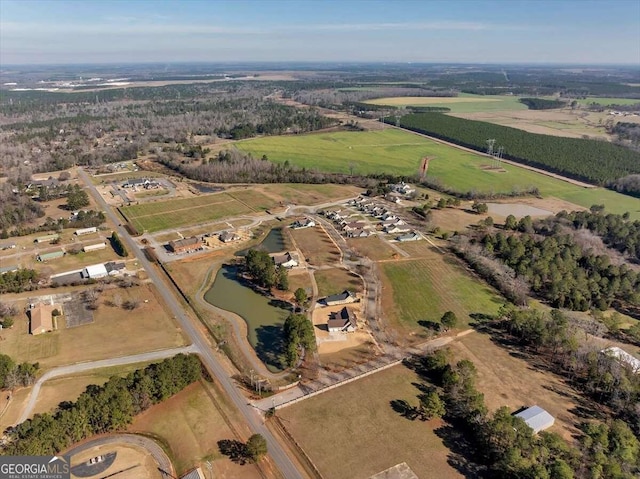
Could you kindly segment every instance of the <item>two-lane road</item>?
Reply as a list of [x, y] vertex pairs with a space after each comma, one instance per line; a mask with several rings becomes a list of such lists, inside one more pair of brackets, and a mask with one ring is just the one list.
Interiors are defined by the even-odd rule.
[[174, 294], [165, 283], [141, 250], [121, 225], [121, 221], [98, 192], [87, 174], [82, 168], [78, 168], [79, 176], [88, 187], [93, 198], [114, 224], [119, 235], [129, 249], [137, 258], [140, 264], [146, 271], [149, 277], [155, 285], [159, 293], [180, 324], [184, 332], [192, 342], [199, 352], [202, 361], [207, 368], [219, 382], [235, 405], [240, 411], [252, 430], [264, 436], [268, 445], [269, 454], [284, 477], [288, 479], [302, 479], [303, 476], [265, 425], [262, 417], [258, 412], [237, 389], [233, 381], [216, 358], [205, 337], [184, 312]]

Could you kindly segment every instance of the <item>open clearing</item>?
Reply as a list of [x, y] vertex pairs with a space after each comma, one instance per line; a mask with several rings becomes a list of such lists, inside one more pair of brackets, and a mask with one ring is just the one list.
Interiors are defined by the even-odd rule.
[[511, 351], [494, 343], [487, 334], [474, 333], [465, 336], [452, 343], [450, 347], [456, 360], [469, 359], [474, 363], [478, 371], [477, 389], [484, 394], [487, 406], [492, 411], [502, 406], [507, 406], [514, 411], [525, 406], [539, 405], [551, 413], [556, 418], [556, 423], [550, 430], [561, 434], [569, 441], [572, 435], [577, 433], [576, 425], [584, 420], [575, 414], [579, 409], [580, 397], [556, 375], [532, 367], [526, 360], [520, 358], [517, 350]]
[[472, 276], [458, 264], [457, 260], [442, 255], [424, 242], [418, 242], [422, 245], [414, 244], [408, 249], [423, 248], [422, 259], [380, 263], [383, 284], [382, 309], [392, 325], [419, 337], [427, 336], [429, 322], [439, 323], [442, 316], [446, 311], [452, 311], [458, 316], [461, 326], [466, 325], [472, 313], [494, 314], [504, 301], [498, 294], [481, 280]]
[[632, 105], [640, 103], [640, 99], [620, 98], [593, 97], [592, 97], [582, 99], [577, 99], [578, 104], [587, 105], [592, 103], [596, 103], [602, 105]]
[[[14, 327], [0, 332], [0, 353], [9, 355], [17, 362], [39, 362], [42, 369], [81, 362], [129, 355], [155, 350], [182, 346], [186, 343], [178, 326], [166, 313], [161, 299], [152, 284], [146, 284], [128, 289], [105, 290], [100, 296], [100, 306], [94, 313], [94, 323], [69, 329], [60, 329], [56, 331], [35, 336], [29, 334], [29, 322], [27, 316], [17, 317]], [[115, 300], [117, 295], [122, 302], [131, 299], [140, 300], [140, 306], [132, 312], [113, 306], [107, 306], [104, 302]]]
[[220, 397], [211, 384], [200, 382], [192, 385], [160, 404], [154, 406], [136, 417], [128, 432], [148, 434], [161, 440], [179, 475], [182, 474], [202, 461], [209, 460], [213, 467], [213, 477], [230, 478], [261, 478], [258, 468], [253, 465], [242, 466], [234, 463], [219, 452], [217, 441], [227, 439], [246, 440], [246, 438], [238, 438], [230, 427], [220, 410]]
[[466, 94], [462, 93], [455, 97], [393, 97], [381, 98], [365, 101], [365, 103], [377, 105], [384, 105], [400, 107], [407, 106], [420, 106], [443, 107], [450, 108], [452, 112], [468, 112], [483, 111], [506, 110], [526, 110], [527, 106], [519, 102], [519, 97], [511, 95], [489, 95], [485, 96], [481, 95]]
[[398, 253], [385, 241], [379, 235], [376, 235], [365, 238], [347, 239], [348, 245], [362, 255], [365, 256], [374, 261], [392, 259], [397, 257]]
[[391, 409], [390, 402], [399, 399], [417, 403], [418, 390], [411, 382], [421, 382], [416, 374], [403, 366], [396, 366], [278, 411], [278, 415], [283, 418], [283, 424], [308, 455], [326, 479], [364, 479], [405, 461], [419, 477], [445, 479], [462, 477], [447, 461], [449, 452], [440, 437], [433, 432], [443, 424], [438, 419], [426, 422], [407, 420]]
[[358, 293], [363, 291], [363, 287], [362, 280], [357, 276], [345, 269], [339, 268], [317, 270], [314, 275], [318, 288], [319, 297], [324, 297], [328, 295], [340, 293], [347, 289]]
[[266, 184], [259, 187], [264, 193], [272, 197], [283, 204], [314, 205], [354, 197], [361, 193], [363, 189], [349, 185], [324, 184]]
[[154, 232], [165, 229], [188, 225], [210, 222], [231, 216], [255, 213], [251, 208], [225, 193], [218, 193], [193, 198], [165, 201], [152, 202], [131, 206], [121, 207], [120, 210], [131, 223], [140, 231]]
[[297, 247], [302, 253], [307, 263], [317, 266], [332, 264], [339, 262], [340, 258], [340, 251], [326, 233], [320, 226], [303, 229], [288, 229]]
[[417, 173], [421, 158], [425, 156], [435, 156], [429, 167], [428, 176], [440, 180], [443, 184], [462, 191], [503, 192], [537, 186], [544, 197], [551, 196], [588, 208], [594, 204], [604, 204], [609, 212], [621, 214], [628, 211], [633, 219], [640, 219], [640, 200], [602, 188], [583, 188], [561, 180], [513, 165], [502, 163], [503, 173], [482, 168], [490, 162], [487, 157], [437, 142], [409, 132], [393, 128], [378, 131], [354, 132], [342, 132], [306, 135], [268, 137], [237, 142], [236, 147], [257, 156], [267, 154], [271, 160], [279, 162], [287, 161], [296, 166], [334, 172], [349, 173], [351, 166], [356, 174], [389, 173], [403, 175], [412, 175]]

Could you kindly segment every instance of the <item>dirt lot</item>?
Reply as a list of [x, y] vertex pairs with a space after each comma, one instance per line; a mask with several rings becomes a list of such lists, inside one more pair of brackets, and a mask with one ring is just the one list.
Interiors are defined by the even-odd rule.
[[[102, 446], [95, 447], [76, 455], [72, 459], [72, 466], [84, 463], [90, 459], [100, 455], [104, 455], [113, 452], [117, 453], [114, 463], [105, 471], [101, 472], [101, 477], [116, 477], [119, 479], [162, 479], [163, 475], [159, 472], [158, 467], [153, 458], [145, 449], [127, 444], [111, 444]], [[73, 479], [78, 476], [72, 475]]]
[[[105, 290], [100, 296], [100, 306], [94, 313], [94, 323], [70, 329], [60, 329], [54, 332], [33, 336], [29, 334], [28, 319], [26, 315], [17, 317], [15, 324], [10, 330], [3, 330], [0, 334], [0, 353], [7, 354], [17, 361], [38, 361], [43, 369], [77, 362], [102, 359], [185, 345], [185, 340], [178, 326], [165, 311], [161, 300], [152, 284], [145, 284], [127, 289]], [[138, 299], [141, 305], [133, 312], [126, 311], [120, 307], [107, 306], [107, 302], [123, 302], [129, 299]]]
[[302, 253], [308, 264], [315, 266], [321, 266], [333, 264], [339, 262], [340, 258], [340, 251], [322, 228], [318, 226], [317, 227], [296, 230], [292, 229], [289, 230], [296, 245]]
[[452, 343], [450, 347], [456, 360], [469, 359], [474, 363], [478, 371], [478, 390], [484, 394], [486, 403], [491, 411], [503, 406], [507, 406], [514, 411], [525, 406], [539, 405], [551, 413], [556, 419], [555, 425], [549, 431], [560, 433], [566, 440], [571, 440], [571, 435], [577, 433], [576, 424], [583, 420], [576, 413], [580, 406], [580, 397], [556, 375], [532, 368], [528, 362], [520, 358], [518, 350], [510, 350], [494, 343], [488, 335], [474, 332]]
[[208, 460], [213, 466], [213, 477], [226, 478], [261, 478], [260, 472], [255, 465], [238, 465], [219, 452], [217, 442], [226, 439], [233, 439], [245, 441], [248, 437], [237, 437], [233, 423], [227, 421], [236, 421], [235, 417], [226, 416], [226, 405], [209, 383], [196, 383], [162, 403], [153, 407], [136, 417], [129, 429], [131, 432], [151, 434], [162, 439], [178, 473], [181, 474], [202, 462]]
[[403, 366], [396, 366], [278, 411], [283, 424], [305, 451], [326, 479], [364, 479], [404, 461], [421, 478], [451, 479], [463, 477], [447, 462], [449, 452], [436, 432], [443, 424], [438, 419], [426, 422], [407, 420], [391, 409], [390, 402], [399, 399], [417, 404], [418, 388], [411, 383], [421, 382], [414, 373]]
[[321, 184], [317, 185], [309, 184], [270, 184], [258, 186], [258, 190], [271, 197], [275, 200], [284, 204], [309, 205], [313, 205], [355, 197], [364, 191], [360, 188], [348, 185]]
[[348, 239], [347, 241], [348, 245], [362, 255], [365, 256], [374, 261], [383, 260], [394, 259], [398, 257], [397, 252], [390, 247], [388, 243], [380, 238], [380, 237], [376, 235], [366, 238]]
[[360, 303], [355, 303], [346, 306], [355, 313], [358, 324], [358, 330], [351, 333], [330, 333], [327, 328], [327, 322], [331, 313], [340, 311], [345, 305], [323, 307], [317, 306], [312, 313], [312, 321], [314, 325], [314, 331], [318, 348], [318, 352], [321, 356], [339, 352], [346, 349], [355, 348], [372, 341], [371, 335], [366, 331], [362, 329], [364, 325], [361, 319], [361, 307]]

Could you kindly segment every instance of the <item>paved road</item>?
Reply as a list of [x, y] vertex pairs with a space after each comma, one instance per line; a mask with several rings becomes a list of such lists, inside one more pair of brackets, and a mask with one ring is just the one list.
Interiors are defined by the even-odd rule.
[[279, 443], [265, 425], [260, 414], [237, 389], [233, 381], [216, 358], [207, 340], [199, 329], [187, 316], [173, 293], [122, 226], [121, 221], [97, 191], [85, 171], [79, 167], [79, 176], [85, 183], [89, 189], [93, 198], [114, 224], [119, 235], [129, 249], [137, 258], [139, 262], [155, 285], [159, 293], [181, 326], [184, 332], [190, 339], [199, 352], [202, 361], [210, 372], [218, 381], [245, 419], [253, 432], [261, 434], [266, 439], [270, 456], [285, 478], [290, 479], [304, 478]]
[[24, 421], [30, 417], [37, 400], [41, 387], [45, 382], [54, 378], [83, 372], [101, 368], [118, 366], [162, 359], [174, 356], [180, 353], [187, 354], [197, 352], [196, 347], [192, 346], [154, 351], [140, 354], [94, 361], [78, 363], [55, 368], [48, 371], [37, 380], [30, 394], [29, 399], [21, 414], [18, 424]]
[[128, 444], [144, 448], [154, 459], [158, 465], [158, 468], [164, 477], [177, 477], [170, 460], [161, 447], [154, 441], [146, 437], [132, 434], [119, 434], [97, 438], [81, 444], [71, 449], [64, 454], [72, 457], [94, 447], [112, 444]]

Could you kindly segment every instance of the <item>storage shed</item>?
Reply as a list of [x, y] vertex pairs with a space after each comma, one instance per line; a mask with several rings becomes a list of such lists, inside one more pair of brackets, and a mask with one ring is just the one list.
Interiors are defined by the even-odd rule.
[[59, 251], [55, 251], [46, 253], [42, 253], [36, 256], [37, 261], [43, 262], [46, 261], [59, 258], [64, 256], [64, 251], [60, 250]]
[[542, 408], [536, 405], [528, 408], [516, 414], [515, 416], [523, 419], [528, 426], [532, 428], [535, 434], [552, 426], [555, 421], [554, 417]]
[[100, 243], [89, 245], [87, 245], [83, 246], [83, 251], [86, 252], [101, 250], [106, 248], [106, 243], [102, 242], [104, 243]]
[[77, 236], [79, 236], [89, 234], [97, 233], [97, 227], [89, 227], [87, 228], [77, 229], [74, 234]]
[[86, 267], [83, 271], [83, 278], [96, 279], [108, 276], [107, 270], [104, 264], [97, 264], [95, 265], [91, 265]]

